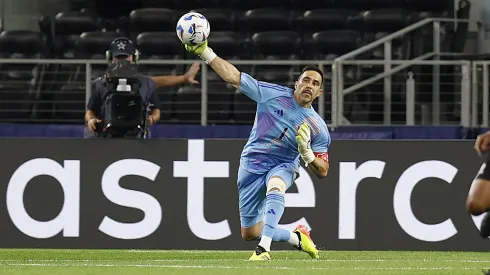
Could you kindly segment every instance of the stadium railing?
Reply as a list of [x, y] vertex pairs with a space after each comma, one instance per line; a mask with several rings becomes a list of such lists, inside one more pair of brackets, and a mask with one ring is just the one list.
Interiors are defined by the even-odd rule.
[[[392, 61], [376, 60], [350, 60], [342, 62], [342, 67], [359, 67], [364, 71], [363, 78], [371, 79], [377, 76], [379, 71], [383, 71], [383, 67], [404, 66], [404, 70], [394, 73], [390, 73], [389, 81], [368, 83], [363, 80], [347, 79], [341, 75], [338, 79], [344, 89], [331, 94], [337, 94], [337, 98], [332, 98], [333, 105], [332, 114], [338, 113], [336, 117], [332, 119], [332, 124], [340, 126], [348, 125], [371, 124], [375, 122], [379, 125], [403, 124], [408, 125], [435, 125], [442, 124], [446, 125], [457, 124], [466, 127], [470, 126], [471, 110], [470, 106], [471, 94], [470, 83], [471, 61], [415, 60]], [[361, 104], [367, 107], [367, 111], [358, 112], [347, 119], [345, 110], [354, 108]], [[441, 67], [442, 74], [434, 75], [430, 73], [430, 68], [435, 65]], [[437, 88], [438, 96], [434, 96], [434, 79], [438, 79]], [[360, 93], [350, 94], [358, 89]], [[430, 103], [438, 108], [431, 108]], [[335, 123], [335, 118], [340, 120]]]
[[471, 126], [476, 127], [489, 128], [489, 71], [490, 61], [476, 61], [472, 63], [472, 81], [471, 79], [472, 90], [471, 107], [472, 111]]
[[[449, 96], [452, 101], [443, 100], [450, 105], [441, 112], [439, 108], [431, 111], [438, 110], [437, 117], [447, 116], [452, 118], [444, 121], [444, 125], [460, 125], [468, 128], [472, 117], [471, 98], [471, 61], [415, 60], [386, 61], [382, 60], [348, 60], [336, 63], [346, 68], [354, 66], [363, 70], [363, 76], [371, 76], [368, 71], [376, 71], [376, 66], [390, 67], [393, 65], [404, 66], [405, 72], [390, 73], [390, 81], [385, 82], [381, 88], [376, 82], [363, 84], [364, 93], [356, 93], [360, 97], [346, 100], [336, 94], [348, 93], [354, 88], [359, 89], [358, 80], [353, 80], [348, 76], [339, 74], [342, 70], [333, 70], [332, 75], [327, 71], [335, 67], [333, 61], [315, 60], [269, 60], [237, 60], [231, 62], [244, 71], [253, 74], [252, 67], [260, 65], [273, 71], [275, 66], [293, 66], [300, 67], [309, 64], [315, 64], [328, 73], [324, 85], [324, 92], [314, 105], [319, 113], [331, 126], [366, 125], [387, 125], [385, 119], [374, 123], [370, 116], [380, 115], [385, 118], [398, 115], [397, 124], [408, 125], [438, 125], [440, 120], [428, 120], [428, 108], [417, 98], [422, 98], [433, 91], [435, 86], [429, 81], [424, 81], [424, 70], [419, 68], [438, 66], [451, 68], [455, 72], [445, 73], [439, 73], [440, 77], [449, 76], [449, 80], [438, 83], [436, 91], [441, 91], [440, 86], [445, 85], [438, 97], [431, 98], [439, 107], [442, 94], [446, 100]], [[107, 63], [102, 60], [73, 60], [25, 59], [0, 59], [1, 64], [5, 65], [20, 64], [29, 64], [43, 67], [47, 64], [55, 64], [59, 66], [58, 73], [68, 74], [61, 80], [54, 80], [46, 76], [40, 76], [34, 92], [35, 98], [41, 94], [59, 94], [64, 92], [57, 89], [66, 84], [81, 84], [85, 90], [85, 96], [80, 98], [78, 104], [79, 108], [64, 111], [73, 113], [77, 119], [68, 120], [61, 117], [54, 118], [48, 117], [43, 121], [42, 117], [19, 119], [3, 122], [61, 122], [83, 123], [84, 108], [91, 94], [91, 82], [97, 75], [93, 70], [94, 66], [100, 71]], [[201, 92], [200, 101], [200, 120], [192, 122], [196, 124], [207, 125], [216, 124], [208, 119], [208, 80], [211, 69], [202, 62], [199, 83]], [[158, 68], [164, 65], [189, 65], [196, 60], [142, 60], [139, 65], [145, 66], [150, 75], [159, 75]], [[346, 110], [346, 105], [358, 117], [347, 121], [337, 120], [339, 111]], [[45, 109], [38, 107], [36, 111], [40, 114], [53, 112], [53, 109]], [[341, 82], [343, 89], [336, 89], [334, 79]], [[43, 103], [56, 103], [56, 99], [48, 97]], [[299, 69], [293, 73], [290, 79], [294, 81], [299, 74]], [[454, 105], [460, 105], [459, 114], [454, 115]], [[69, 94], [64, 96], [64, 100], [74, 103]], [[392, 112], [391, 107], [394, 103], [399, 106], [396, 112]], [[218, 121], [218, 124], [234, 124], [227, 121]], [[49, 80], [54, 85], [46, 85]], [[260, 79], [261, 75], [253, 75]], [[480, 66], [473, 65], [474, 69]], [[151, 70], [154, 65], [157, 69]], [[397, 102], [391, 99], [398, 98]], [[5, 83], [0, 80], [0, 85]], [[291, 81], [287, 84], [294, 85]], [[379, 97], [380, 91], [383, 95]]]
[[[450, 65], [451, 63], [439, 61], [443, 56], [449, 56], [453, 57], [467, 55], [464, 53], [441, 52], [441, 29], [444, 23], [444, 27], [451, 26], [456, 30], [458, 23], [470, 23], [469, 19], [443, 18], [427, 18], [398, 31], [386, 36], [360, 48], [339, 57], [334, 60], [332, 86], [335, 97], [332, 101], [338, 103], [331, 106], [338, 106], [338, 108], [332, 111], [332, 124], [337, 125], [342, 125], [349, 124], [349, 120], [344, 115], [343, 109], [344, 105], [344, 96], [361, 89], [380, 80], [383, 80], [383, 96], [384, 98], [383, 125], [390, 125], [392, 117], [391, 111], [392, 79], [393, 75], [416, 64], [432, 65], [432, 103], [430, 107], [432, 115], [432, 123], [437, 125], [441, 123], [441, 112], [440, 108], [441, 98], [441, 87], [440, 83], [441, 69], [441, 65]], [[393, 52], [392, 48], [393, 40], [401, 38], [406, 35], [432, 25], [432, 51], [424, 53], [410, 60], [399, 61], [393, 61], [392, 56]], [[383, 71], [373, 75], [372, 76], [346, 88], [344, 80], [344, 66], [350, 64], [379, 65], [383, 66]], [[358, 61], [358, 63], [345, 63], [349, 60], [353, 60], [357, 57], [380, 47], [382, 45], [384, 54], [383, 60], [379, 61]], [[467, 87], [466, 79], [469, 75], [470, 71], [467, 66], [469, 63], [460, 63], [462, 75], [462, 88]], [[478, 32], [477, 53], [481, 52], [483, 40], [483, 32], [482, 25], [478, 24]], [[464, 105], [461, 109], [461, 124], [468, 127], [471, 123], [470, 118], [466, 116], [469, 112], [463, 116], [463, 108], [467, 111], [468, 106]], [[431, 58], [434, 62], [430, 63], [419, 63]], [[462, 97], [466, 100], [468, 95], [462, 93]], [[461, 100], [461, 105], [466, 104], [466, 101]], [[394, 67], [391, 65], [399, 65]]]

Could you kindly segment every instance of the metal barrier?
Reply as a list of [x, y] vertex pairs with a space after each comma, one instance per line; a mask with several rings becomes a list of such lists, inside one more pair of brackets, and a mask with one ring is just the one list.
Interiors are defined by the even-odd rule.
[[[475, 122], [474, 96], [472, 101], [470, 79], [470, 61], [442, 61], [438, 59], [443, 55], [457, 56], [458, 53], [441, 53], [441, 23], [455, 24], [469, 22], [469, 20], [442, 18], [427, 18], [338, 58], [333, 61], [315, 60], [282, 61], [274, 60], [244, 60], [230, 61], [242, 71], [249, 73], [260, 80], [268, 81], [268, 74], [276, 75], [270, 79], [278, 80], [277, 75], [281, 75], [279, 84], [292, 86], [298, 75], [301, 66], [315, 64], [327, 73], [327, 80], [324, 84], [324, 92], [315, 105], [320, 116], [330, 122], [331, 126], [359, 124], [376, 124], [382, 116], [382, 124], [389, 125], [393, 122], [411, 125], [418, 124], [452, 124], [456, 123], [467, 126]], [[103, 60], [77, 60], [69, 59], [57, 60], [35, 59], [0, 59], [0, 63], [4, 73], [0, 83], [3, 96], [0, 102], [0, 121], [54, 122], [82, 123], [84, 110], [91, 93], [91, 81], [104, 70], [107, 63]], [[222, 123], [253, 123], [255, 110], [254, 102], [241, 99], [239, 91], [230, 92], [230, 97], [215, 97], [215, 83], [224, 83], [200, 60], [202, 65], [200, 87], [191, 91], [184, 89], [163, 89], [158, 93], [163, 100], [163, 117], [163, 122], [196, 123], [203, 125]], [[430, 24], [433, 28], [433, 50], [411, 60], [392, 60], [392, 41], [408, 33], [426, 26]], [[184, 73], [185, 67], [197, 61], [191, 60], [145, 60], [138, 63], [145, 68], [142, 72], [151, 75]], [[380, 46], [384, 46], [384, 60], [349, 60]], [[418, 67], [432, 66], [432, 74], [431, 87], [428, 93], [418, 88], [427, 84], [417, 79], [428, 73]], [[353, 101], [345, 101], [343, 97], [361, 89], [366, 90]], [[451, 95], [452, 105], [441, 111], [441, 103], [451, 105], [446, 98], [441, 99], [441, 95]], [[453, 67], [454, 73], [441, 72], [441, 67]], [[362, 104], [369, 105], [369, 111], [362, 113]], [[396, 96], [406, 99], [399, 102], [391, 102]], [[431, 94], [431, 99], [417, 100], [427, 95]], [[397, 114], [404, 109], [405, 119], [399, 119], [404, 114]], [[382, 66], [381, 70], [369, 70], [377, 66]], [[370, 97], [374, 92], [377, 96], [381, 90], [382, 96]], [[377, 84], [378, 80], [383, 80], [382, 88]], [[481, 23], [479, 26], [479, 38], [482, 34]], [[353, 108], [344, 112], [346, 105]], [[443, 83], [441, 79], [446, 77], [450, 79]], [[454, 114], [454, 110], [459, 110], [459, 116]], [[362, 77], [349, 78], [352, 74]], [[371, 98], [380, 98], [372, 103]], [[484, 107], [483, 115], [489, 112]], [[459, 89], [450, 92], [445, 89]], [[15, 113], [23, 113], [19, 118]], [[480, 48], [482, 39], [478, 39]], [[400, 91], [400, 84], [405, 87]], [[430, 102], [430, 106], [422, 103]], [[282, 67], [277, 70], [272, 67]], [[432, 61], [425, 60], [433, 57]], [[445, 88], [441, 94], [441, 87]], [[213, 84], [211, 89], [207, 86]]]
[[[39, 59], [0, 59], [0, 64], [8, 71], [19, 74], [28, 74], [35, 68], [39, 72], [30, 79], [22, 80], [24, 84], [35, 83], [27, 90], [29, 100], [22, 101], [17, 97], [1, 102], [5, 104], [30, 105], [29, 115], [16, 118], [4, 114], [15, 111], [10, 108], [3, 108], [0, 101], [0, 121], [34, 122], [83, 123], [83, 114], [92, 90], [91, 83], [93, 79], [102, 74], [107, 64], [104, 60], [85, 60], [65, 59], [61, 60]], [[255, 106], [253, 101], [241, 100], [234, 103], [231, 97], [229, 105], [238, 104], [239, 108], [235, 108], [232, 115], [229, 119], [213, 120], [209, 118], [210, 112], [209, 107], [213, 106], [214, 113], [224, 112], [216, 107], [227, 102], [209, 102], [209, 94], [214, 95], [214, 91], [210, 91], [208, 86], [217, 83], [224, 83], [204, 62], [193, 60], [145, 60], [139, 62], [141, 72], [150, 75], [163, 75], [184, 73], [189, 65], [195, 62], [201, 62], [200, 83], [197, 87], [200, 95], [193, 94], [181, 101], [175, 101], [176, 97], [187, 94], [185, 90], [178, 87], [159, 89], [160, 97], [165, 99], [163, 103], [163, 113], [173, 108], [179, 116], [186, 117], [182, 120], [164, 115], [163, 122], [196, 123], [203, 125], [222, 123], [241, 123], [250, 124], [254, 122]], [[241, 70], [265, 81], [268, 73], [281, 74], [281, 84], [293, 87], [302, 67], [306, 65], [316, 65], [327, 72], [333, 63], [329, 61], [300, 60], [296, 61], [258, 60], [230, 61]], [[15, 86], [25, 88], [19, 81], [8, 78], [0, 80], [0, 88], [3, 94], [15, 94], [18, 90]], [[315, 106], [322, 118], [330, 116], [331, 111], [325, 108], [326, 95], [322, 94]], [[233, 115], [246, 115], [247, 118], [236, 121]], [[231, 90], [230, 96], [240, 97], [239, 91]], [[331, 81], [325, 81], [324, 88], [330, 94], [328, 86]], [[199, 109], [187, 108], [197, 104], [201, 105]], [[79, 87], [83, 85], [83, 96]], [[196, 115], [200, 118], [195, 119]]]
[[[440, 60], [440, 56], [453, 56], [464, 55], [460, 53], [447, 53], [441, 52], [441, 27], [442, 23], [469, 23], [468, 19], [440, 18], [427, 18], [398, 31], [386, 36], [356, 50], [348, 53], [335, 59], [334, 70], [339, 71], [335, 75], [338, 77], [333, 79], [333, 88], [338, 96], [335, 99], [339, 108], [333, 112], [332, 123], [339, 125], [350, 122], [343, 115], [343, 102], [344, 96], [382, 79], [384, 83], [384, 110], [383, 125], [391, 125], [391, 112], [389, 108], [391, 105], [391, 83], [393, 75], [413, 65], [412, 61], [420, 61], [430, 59], [436, 61]], [[392, 43], [394, 39], [398, 39], [412, 32], [425, 27], [432, 23], [433, 45], [432, 51], [423, 54], [411, 60], [406, 60], [400, 63], [396, 67], [392, 67], [395, 63], [392, 62]], [[346, 89], [344, 88], [343, 73], [343, 66], [346, 60], [352, 59], [373, 49], [383, 45], [384, 60], [382, 60], [383, 70], [360, 82]], [[432, 123], [437, 125], [441, 123], [440, 118], [440, 81], [438, 76], [440, 75], [440, 66], [443, 63], [433, 62], [432, 73], [434, 76], [432, 83]], [[483, 33], [481, 25], [478, 25], [478, 52], [480, 52], [482, 47], [482, 35]], [[467, 123], [469, 121], [464, 121], [463, 124]]]
[[472, 111], [471, 126], [474, 127], [489, 127], [489, 69], [490, 61], [479, 61], [477, 62], [473, 62], [472, 67], [472, 90], [471, 107]]
[[[343, 61], [342, 65], [347, 70], [329, 73], [329, 69], [334, 68], [333, 62], [308, 60], [294, 61], [276, 61], [241, 60], [231, 62], [242, 71], [250, 74], [258, 79], [267, 81], [267, 72], [287, 74], [281, 83], [293, 87], [302, 66], [309, 64], [316, 64], [327, 73], [324, 85], [324, 92], [314, 105], [319, 114], [332, 126], [349, 125], [349, 122], [335, 121], [334, 114], [340, 112], [351, 119], [350, 125], [369, 124], [376, 124], [376, 117], [396, 117], [393, 123], [410, 125], [421, 124], [435, 124], [429, 117], [428, 112], [435, 113], [426, 103], [431, 101], [422, 98], [432, 93], [433, 86], [422, 79], [428, 74], [422, 68], [436, 64], [455, 71], [447, 74], [445, 69], [439, 76], [447, 80], [440, 83], [444, 86], [442, 94], [444, 109], [436, 113], [438, 120], [442, 115], [445, 124], [458, 124], [469, 126], [471, 119], [470, 69], [471, 63], [467, 61], [427, 61], [417, 60], [405, 61], [353, 60]], [[32, 73], [33, 79], [15, 80], [0, 80], [0, 87], [4, 96], [0, 103], [0, 120], [4, 122], [33, 122], [82, 123], [86, 104], [91, 93], [91, 81], [105, 69], [107, 62], [100, 60], [90, 60], [0, 59], [0, 63], [13, 74]], [[181, 86], [170, 88], [159, 90], [160, 96], [163, 100], [162, 113], [167, 113], [174, 109], [178, 118], [163, 114], [163, 123], [193, 123], [202, 125], [235, 123], [248, 124], [254, 123], [255, 103], [234, 90], [226, 89], [227, 101], [219, 102], [224, 97], [214, 97], [216, 85], [225, 83], [203, 62], [199, 61], [202, 65], [200, 75], [200, 84], [196, 87], [194, 95], [187, 97]], [[355, 99], [337, 100], [343, 96], [337, 96], [330, 80], [337, 79], [346, 87], [344, 92], [356, 86], [359, 81], [349, 76], [349, 69], [366, 78], [378, 72], [376, 66], [385, 66], [404, 65], [405, 71], [394, 74], [388, 88], [375, 82], [365, 85], [363, 93], [356, 93]], [[150, 75], [174, 73], [184, 73], [187, 66], [197, 61], [191, 60], [146, 60], [140, 62], [141, 69]], [[20, 118], [14, 118], [8, 114], [16, 111], [13, 107], [22, 108], [26, 105], [31, 107], [23, 111], [30, 113]], [[225, 112], [223, 105], [232, 106], [230, 117], [215, 115]], [[9, 100], [5, 95], [18, 93], [22, 88], [27, 97], [14, 96]], [[459, 110], [458, 114], [454, 115], [454, 110]], [[386, 90], [390, 92], [387, 98]], [[441, 105], [439, 101], [433, 104]], [[448, 103], [447, 98], [453, 100]]]
[[[394, 61], [372, 60], [350, 60], [342, 62], [342, 66], [354, 72], [358, 76], [346, 78], [345, 74], [339, 76], [341, 85], [346, 87], [343, 92], [338, 92], [337, 105], [338, 118], [347, 118], [336, 125], [355, 124], [375, 124], [388, 125], [395, 124], [418, 125], [456, 124], [466, 126], [470, 126], [470, 101], [471, 97], [470, 80], [471, 61]], [[358, 84], [364, 79], [371, 79], [387, 66], [397, 65], [405, 67], [403, 71], [391, 74], [389, 83], [379, 81], [366, 84], [359, 88]], [[434, 87], [432, 79], [438, 79], [437, 89], [441, 91], [440, 97], [433, 98]], [[433, 65], [442, 67], [440, 75], [434, 76], [430, 72]], [[346, 108], [350, 110], [356, 109], [356, 113], [345, 112]], [[360, 92], [350, 94], [355, 89]], [[340, 69], [339, 74], [345, 72]]]

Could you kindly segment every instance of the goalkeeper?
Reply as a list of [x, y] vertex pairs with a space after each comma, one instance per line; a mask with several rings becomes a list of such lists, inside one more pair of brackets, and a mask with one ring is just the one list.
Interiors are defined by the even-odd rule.
[[297, 178], [301, 157], [310, 171], [322, 178], [327, 175], [329, 167], [328, 150], [331, 140], [326, 123], [312, 107], [312, 103], [322, 92], [323, 73], [317, 67], [305, 67], [295, 84], [295, 89], [256, 80], [246, 73], [240, 72], [233, 65], [217, 56], [206, 43], [194, 46], [186, 45], [186, 50], [197, 55], [208, 64], [223, 80], [237, 88], [257, 103], [256, 119], [247, 143], [242, 151], [237, 183], [239, 195], [239, 208], [241, 224], [241, 235], [244, 240], [261, 240], [249, 260], [270, 260], [271, 242], [288, 242], [298, 249], [307, 253], [313, 258], [319, 258], [318, 251], [310, 236], [308, 229], [301, 224], [292, 232], [277, 226], [284, 211], [285, 193]]

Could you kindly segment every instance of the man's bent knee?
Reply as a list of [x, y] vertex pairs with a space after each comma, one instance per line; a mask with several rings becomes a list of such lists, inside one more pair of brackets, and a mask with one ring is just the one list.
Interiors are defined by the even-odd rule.
[[466, 203], [466, 207], [469, 213], [473, 215], [479, 215], [487, 211], [487, 203], [481, 201], [472, 196], [468, 196]]
[[247, 228], [241, 227], [241, 235], [243, 240], [247, 241], [251, 241], [256, 240], [260, 237], [262, 229], [262, 222], [259, 223], [254, 225], [254, 226]]
[[469, 213], [475, 215], [479, 215], [489, 210], [490, 206], [490, 181], [486, 179], [476, 178], [472, 183], [467, 199], [466, 203], [466, 207]]
[[241, 234], [243, 240], [248, 241], [253, 241], [258, 239], [260, 235], [261, 234], [256, 234], [253, 232], [246, 231], [242, 231]]
[[285, 181], [281, 178], [276, 176], [274, 176], [268, 181], [267, 186], [267, 192], [276, 191], [277, 191], [284, 194], [286, 191], [286, 185]]

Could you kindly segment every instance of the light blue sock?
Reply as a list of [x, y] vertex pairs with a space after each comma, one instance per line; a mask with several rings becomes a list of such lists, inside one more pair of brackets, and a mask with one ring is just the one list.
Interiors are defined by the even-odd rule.
[[[265, 212], [264, 225], [262, 231], [262, 237], [259, 245], [268, 251], [270, 250], [270, 244], [274, 236], [277, 229], [278, 224], [284, 212], [284, 206], [285, 202], [283, 193], [276, 191], [272, 191], [267, 193], [266, 198]], [[280, 232], [282, 239], [283, 232]]]
[[290, 231], [279, 227], [276, 227], [273, 238], [272, 239], [273, 242], [287, 242], [289, 241], [291, 236]]
[[[278, 227], [276, 227], [273, 238], [272, 239], [273, 242], [289, 242], [291, 238], [291, 231]], [[262, 236], [263, 235], [261, 235], [257, 237], [256, 240], [260, 240]]]

